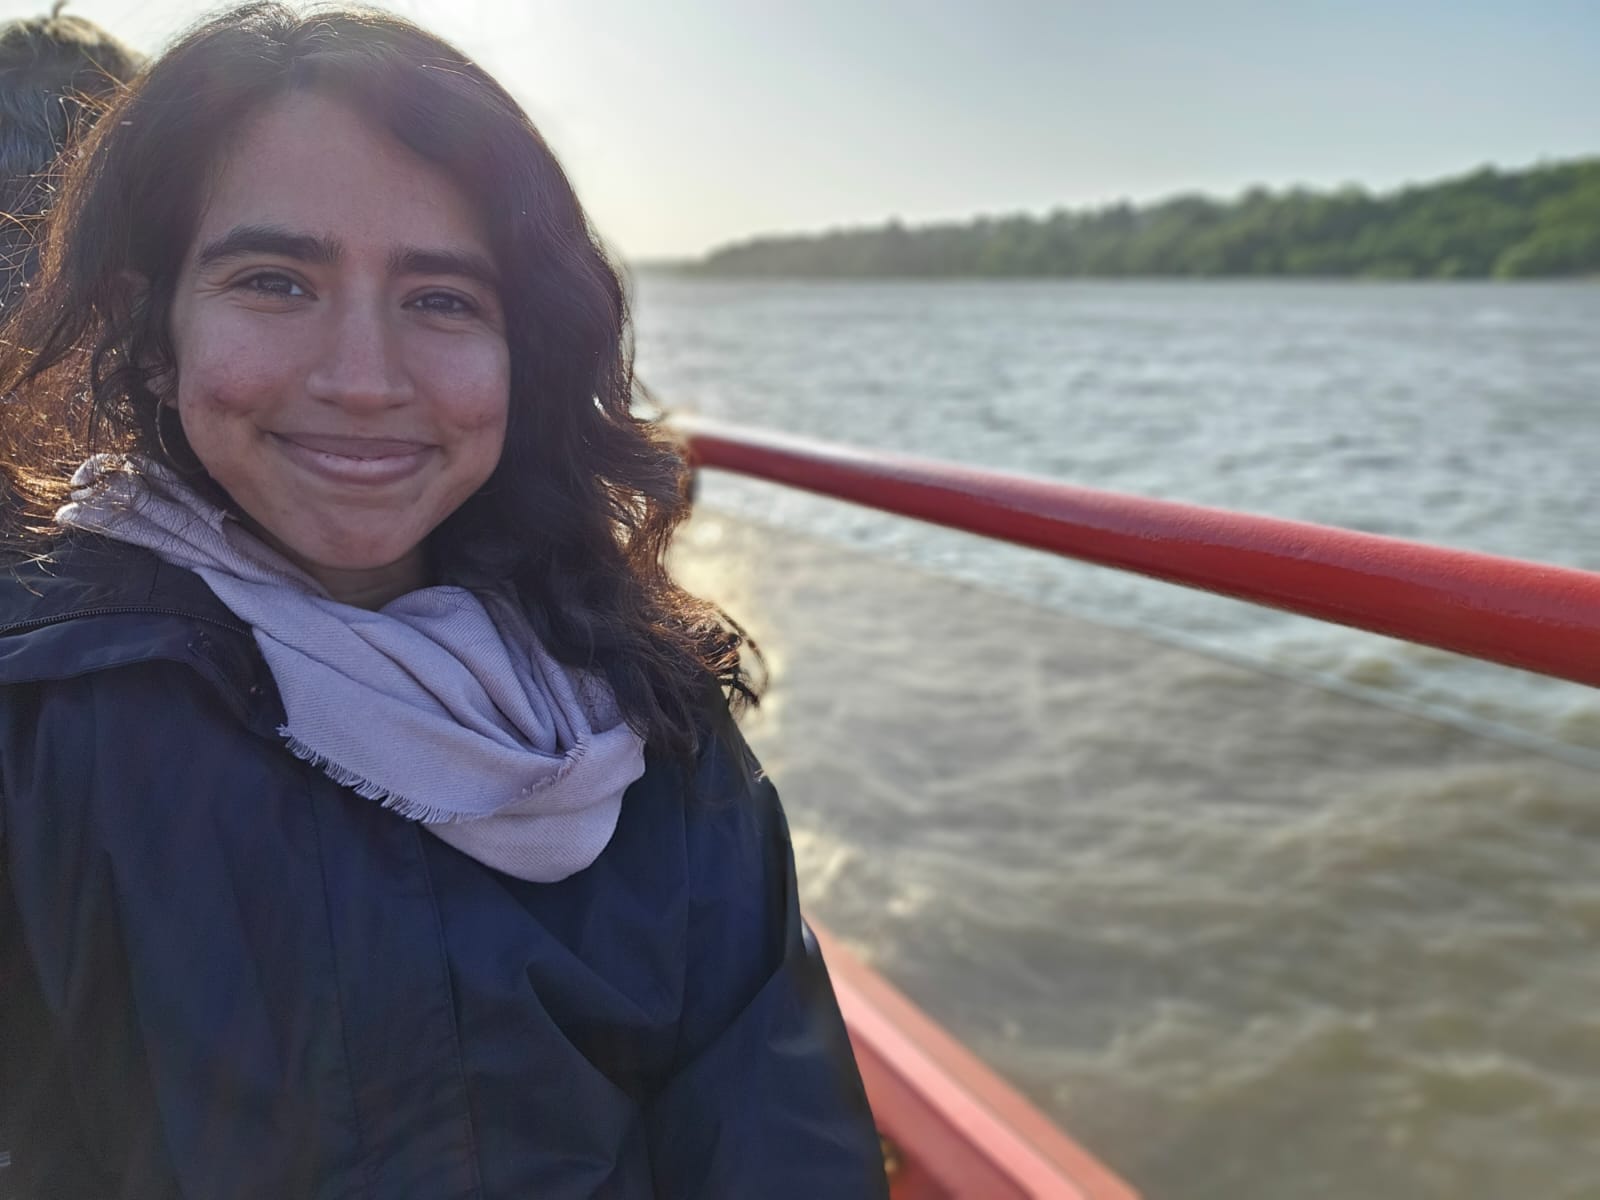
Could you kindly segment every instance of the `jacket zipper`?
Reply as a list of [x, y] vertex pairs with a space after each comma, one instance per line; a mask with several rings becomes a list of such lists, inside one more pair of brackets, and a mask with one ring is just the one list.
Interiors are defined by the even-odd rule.
[[251, 632], [250, 627], [180, 609], [153, 606], [119, 605], [84, 609], [21, 621], [0, 627], [0, 637], [29, 631], [80, 618], [107, 615], [143, 614], [176, 617], [209, 624], [247, 635]]

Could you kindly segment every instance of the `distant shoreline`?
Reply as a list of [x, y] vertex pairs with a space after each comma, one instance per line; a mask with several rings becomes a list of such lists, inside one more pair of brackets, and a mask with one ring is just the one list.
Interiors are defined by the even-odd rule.
[[964, 222], [908, 226], [894, 218], [881, 225], [758, 237], [715, 248], [699, 259], [648, 260], [639, 271], [719, 278], [850, 279], [1018, 279], [1593, 280], [1600, 277], [1600, 160], [1599, 156], [1508, 171], [1485, 167], [1466, 175], [1376, 195], [1354, 186], [1332, 191], [1250, 189], [1234, 201], [1187, 194], [1143, 206], [1121, 203], [1098, 209], [977, 218]]
[[1416, 277], [1277, 275], [1138, 275], [931, 275], [720, 274], [697, 268], [698, 260], [642, 260], [626, 263], [635, 275], [697, 279], [718, 282], [824, 283], [960, 285], [969, 283], [1056, 284], [1064, 283], [1146, 285], [1280, 284], [1284, 283], [1361, 286], [1388, 285], [1412, 287], [1469, 284], [1511, 287], [1534, 285], [1600, 286], [1600, 273], [1548, 277]]

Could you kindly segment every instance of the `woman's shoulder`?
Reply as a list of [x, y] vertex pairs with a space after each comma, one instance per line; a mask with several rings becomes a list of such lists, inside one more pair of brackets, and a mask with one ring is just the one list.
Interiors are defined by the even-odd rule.
[[[35, 630], [103, 616], [162, 616], [243, 627], [195, 573], [166, 563], [149, 551], [94, 534], [71, 532], [42, 547], [0, 548], [0, 639], [22, 637]], [[98, 628], [95, 636], [103, 637], [106, 631]]]
[[[0, 564], [0, 706], [10, 713], [9, 699], [61, 681], [106, 677], [115, 670], [119, 692], [156, 689], [162, 696], [152, 711], [172, 713], [180, 698], [174, 686], [189, 677], [200, 689], [194, 696], [217, 695], [251, 727], [272, 728], [276, 709], [266, 701], [276, 693], [262, 686], [264, 667], [249, 631], [193, 572], [167, 564], [149, 552], [92, 535], [64, 536], [46, 555], [15, 556]], [[151, 668], [135, 675], [128, 668]]]
[[771, 964], [780, 951], [790, 917], [784, 895], [794, 887], [792, 838], [778, 792], [732, 718], [703, 739], [693, 783], [684, 800], [686, 896], [691, 924], [707, 924], [716, 931], [711, 940], [733, 955]]
[[777, 792], [720, 692], [700, 724], [693, 772], [685, 792], [685, 807], [690, 827], [712, 829], [731, 825], [750, 828], [765, 827], [782, 817]]
[[0, 547], [0, 634], [29, 623], [65, 620], [111, 608], [152, 607], [212, 616], [221, 605], [203, 582], [191, 572], [166, 564], [150, 551], [87, 532], [69, 531], [43, 544], [20, 547]]
[[790, 843], [778, 796], [734, 721], [711, 718], [702, 725], [698, 751], [690, 762], [659, 751], [647, 752], [645, 773], [625, 795], [616, 831], [596, 864], [573, 878], [572, 885], [584, 892], [614, 884], [630, 891], [647, 885], [664, 889], [693, 908], [721, 905], [728, 898], [760, 889], [759, 880], [781, 871]]
[[74, 532], [63, 534], [45, 541], [0, 545], [0, 624], [12, 624], [17, 617], [39, 609], [70, 608], [77, 600], [102, 592], [120, 591], [137, 584], [144, 558], [154, 558], [146, 552], [102, 537]]

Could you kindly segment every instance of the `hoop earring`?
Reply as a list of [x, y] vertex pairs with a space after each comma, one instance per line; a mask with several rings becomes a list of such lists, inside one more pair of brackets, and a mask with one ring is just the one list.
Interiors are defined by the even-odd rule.
[[181, 475], [191, 475], [203, 472], [203, 468], [183, 434], [180, 423], [177, 435], [183, 439], [182, 445], [185, 455], [174, 454], [167, 443], [165, 426], [169, 415], [176, 417], [177, 408], [163, 399], [158, 402], [155, 423], [155, 432], [157, 444], [167, 466]]

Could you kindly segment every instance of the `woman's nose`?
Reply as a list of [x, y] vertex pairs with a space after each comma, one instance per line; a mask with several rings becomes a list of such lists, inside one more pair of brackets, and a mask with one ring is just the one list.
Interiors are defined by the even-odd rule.
[[307, 379], [307, 388], [312, 398], [350, 410], [375, 412], [403, 405], [412, 397], [412, 386], [400, 355], [399, 332], [393, 328], [380, 304], [351, 302], [339, 306], [329, 313], [318, 356]]

